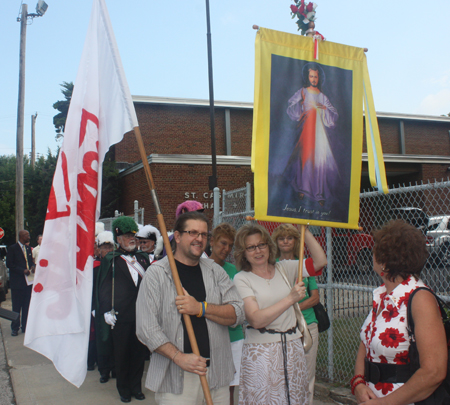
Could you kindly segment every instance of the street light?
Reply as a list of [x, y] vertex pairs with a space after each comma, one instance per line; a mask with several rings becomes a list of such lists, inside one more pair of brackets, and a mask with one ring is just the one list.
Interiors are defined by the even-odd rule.
[[20, 36], [19, 72], [18, 110], [17, 117], [16, 159], [16, 203], [15, 212], [16, 238], [18, 238], [18, 234], [20, 230], [24, 229], [24, 201], [23, 178], [23, 151], [24, 117], [25, 82], [25, 59], [26, 37], [26, 32], [27, 20], [43, 16], [49, 6], [43, 0], [39, 0], [36, 6], [36, 13], [27, 14], [27, 4], [22, 4], [22, 11], [20, 16], [16, 20], [21, 23]]
[[39, 16], [43, 16], [47, 10], [48, 9], [48, 5], [43, 0], [39, 0], [36, 6], [36, 12]]

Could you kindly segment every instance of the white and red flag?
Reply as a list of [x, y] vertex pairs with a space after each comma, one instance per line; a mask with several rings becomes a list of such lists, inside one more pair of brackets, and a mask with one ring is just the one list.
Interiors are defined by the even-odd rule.
[[112, 145], [122, 140], [124, 134], [138, 125], [134, 108], [107, 10], [104, 0], [94, 0], [90, 22], [65, 126], [64, 140], [59, 156], [50, 194], [42, 242], [34, 282], [24, 345], [49, 358], [63, 377], [79, 388], [86, 376], [93, 278], [93, 256], [95, 224], [100, 214], [102, 174], [102, 165], [105, 154]]

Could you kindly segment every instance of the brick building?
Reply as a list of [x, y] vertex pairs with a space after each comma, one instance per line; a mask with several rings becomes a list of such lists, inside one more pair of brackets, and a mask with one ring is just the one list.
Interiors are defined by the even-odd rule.
[[[142, 136], [163, 214], [167, 222], [167, 227], [171, 228], [176, 206], [186, 199], [195, 199], [205, 204], [205, 213], [212, 217], [213, 196], [208, 186], [208, 178], [212, 175], [209, 102], [205, 100], [162, 98], [134, 96], [133, 98]], [[416, 182], [447, 178], [450, 168], [450, 118], [403, 114], [377, 113], [389, 186], [401, 183]], [[247, 182], [253, 181], [250, 165], [253, 103], [244, 103], [215, 101], [215, 126], [218, 188], [229, 190], [244, 187]], [[114, 147], [115, 160], [121, 171], [120, 180], [122, 195], [119, 209], [126, 214], [132, 214], [134, 200], [138, 200], [140, 206], [145, 208], [145, 223], [156, 223], [155, 214], [134, 133], [128, 133], [121, 142]], [[369, 189], [366, 146], [364, 141], [362, 164], [361, 189]]]

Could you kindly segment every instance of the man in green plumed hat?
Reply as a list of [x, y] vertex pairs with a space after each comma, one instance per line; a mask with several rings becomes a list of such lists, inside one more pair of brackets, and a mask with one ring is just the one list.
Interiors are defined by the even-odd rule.
[[119, 247], [114, 251], [107, 254], [102, 260], [97, 281], [98, 289], [96, 316], [99, 327], [102, 354], [107, 354], [112, 348], [115, 361], [116, 381], [117, 388], [122, 402], [130, 402], [132, 396], [139, 400], [146, 399], [140, 386], [143, 373], [146, 353], [146, 348], [136, 337], [135, 305], [142, 277], [150, 264], [147, 254], [138, 250], [135, 236], [138, 229], [136, 222], [130, 217], [123, 216], [114, 220], [112, 225], [114, 238]]

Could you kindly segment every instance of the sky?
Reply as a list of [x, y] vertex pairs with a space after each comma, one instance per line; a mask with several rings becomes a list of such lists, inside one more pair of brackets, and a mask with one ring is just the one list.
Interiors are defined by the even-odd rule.
[[[434, 115], [450, 114], [450, 53], [449, 49], [450, 27], [450, 0], [438, 0], [428, 3], [416, 0], [397, 0], [391, 2], [318, 0], [316, 29], [330, 41], [368, 49], [367, 57], [376, 111], [383, 112]], [[192, 0], [188, 2], [173, 2], [157, 0], [141, 0], [119, 1], [106, 0], [108, 9], [131, 94], [145, 96], [209, 99], [206, 24], [206, 1]], [[60, 84], [75, 80], [88, 26], [93, 0], [64, 1], [46, 0], [49, 8], [43, 17], [36, 18], [27, 27], [26, 54], [24, 154], [31, 152], [31, 116], [36, 113], [36, 151], [41, 154], [57, 150], [53, 117], [57, 112], [52, 106], [55, 101], [63, 99]], [[254, 44], [256, 31], [252, 29], [253, 25], [296, 34], [297, 27], [290, 14], [291, 0], [210, 0], [214, 85], [215, 100], [253, 102], [254, 80]], [[0, 71], [2, 81], [0, 85], [0, 155], [14, 155], [16, 150], [20, 24], [17, 20], [22, 5], [22, 0], [2, 0], [2, 11], [0, 15]], [[28, 3], [28, 13], [34, 13], [37, 1]]]

